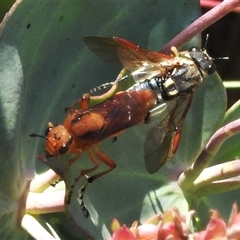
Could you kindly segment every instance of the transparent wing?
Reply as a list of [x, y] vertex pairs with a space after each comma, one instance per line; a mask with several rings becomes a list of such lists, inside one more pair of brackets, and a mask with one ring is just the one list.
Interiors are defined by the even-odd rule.
[[151, 114], [149, 126], [144, 145], [144, 156], [146, 168], [149, 173], [154, 173], [160, 168], [174, 155], [173, 150], [173, 142], [176, 131], [180, 132], [181, 131], [178, 127], [180, 122], [184, 120], [186, 107], [188, 106], [188, 100], [189, 96], [179, 96], [168, 102], [166, 102], [166, 106], [164, 111], [157, 111], [153, 114]]
[[98, 56], [108, 62], [115, 63], [121, 63], [125, 68], [133, 73], [133, 77], [135, 81], [143, 80], [147, 78], [151, 78], [159, 74], [164, 74], [166, 71], [166, 67], [170, 67], [173, 66], [173, 57], [171, 56], [143, 49], [136, 45], [124, 39], [119, 38], [115, 37], [111, 38], [93, 37], [87, 37], [83, 39], [86, 45], [86, 46]]

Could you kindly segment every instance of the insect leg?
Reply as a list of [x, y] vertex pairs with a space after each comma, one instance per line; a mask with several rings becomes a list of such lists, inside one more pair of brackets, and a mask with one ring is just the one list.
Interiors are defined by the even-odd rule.
[[48, 183], [51, 185], [49, 186], [55, 187], [58, 183], [62, 181], [62, 179], [58, 179], [52, 183]]
[[112, 85], [112, 87], [105, 93], [101, 95], [95, 96], [91, 96], [89, 95], [88, 103], [100, 103], [104, 101], [114, 95], [117, 89], [118, 85], [117, 81], [116, 83], [115, 81]]
[[[87, 151], [89, 156], [94, 163], [98, 162], [96, 158], [97, 157], [108, 166], [110, 167], [110, 168], [106, 170], [92, 176], [87, 176], [87, 171], [90, 172], [87, 170], [84, 170], [81, 172], [81, 176], [77, 177], [78, 181], [83, 174], [87, 179], [86, 183], [83, 185], [79, 191], [80, 195], [79, 196], [80, 204], [83, 210], [85, 216], [88, 217], [89, 213], [84, 204], [83, 197], [84, 197], [84, 193], [89, 183], [91, 183], [98, 178], [99, 178], [113, 170], [116, 166], [116, 165], [112, 159], [98, 149], [96, 147], [94, 150], [95, 156], [92, 151]], [[96, 169], [98, 166], [97, 164]], [[76, 185], [76, 182], [75, 183]]]
[[80, 107], [80, 109], [83, 110], [87, 109], [89, 106], [98, 104], [106, 100], [112, 96], [113, 96], [117, 89], [119, 83], [115, 82], [111, 84], [112, 86], [107, 92], [101, 95], [95, 96], [90, 95], [90, 93], [84, 93], [81, 98], [75, 101], [74, 102], [70, 107], [65, 108], [65, 113], [68, 112], [74, 111], [75, 109], [79, 109], [79, 105]]
[[84, 93], [86, 94], [83, 94], [81, 98], [73, 102], [73, 103], [70, 107], [66, 107], [65, 110], [65, 114], [66, 112], [70, 113], [75, 110], [78, 109], [79, 109], [79, 105], [80, 107], [80, 109], [83, 110], [87, 109], [89, 104], [90, 100], [91, 97], [89, 93]]
[[109, 83], [105, 83], [99, 86], [94, 88], [89, 91], [90, 93], [91, 94], [92, 94], [104, 89], [109, 88], [113, 86], [114, 82], [107, 82]]
[[[84, 110], [84, 109], [88, 108], [89, 105], [93, 105], [98, 104], [106, 100], [112, 96], [117, 92], [118, 92], [117, 89], [119, 85], [119, 83], [123, 81], [123, 79], [126, 79], [122, 76], [125, 74], [125, 69], [123, 69], [119, 74], [116, 80], [113, 82], [106, 83], [99, 86], [89, 91], [91, 93], [84, 93], [81, 98], [75, 101], [72, 106], [65, 108], [65, 112], [67, 112], [80, 107], [80, 108]], [[98, 91], [99, 90], [103, 89], [109, 86], [111, 86], [111, 88], [105, 93], [101, 95], [93, 96], [91, 94]]]
[[116, 166], [115, 162], [109, 157], [101, 151], [100, 150], [96, 148], [95, 151], [96, 154], [99, 159], [107, 165], [110, 168], [104, 171], [94, 175], [88, 178], [88, 182], [91, 183], [98, 178], [101, 177], [106, 174], [112, 171]]
[[[92, 150], [88, 150], [87, 152], [90, 158], [94, 164], [94, 167], [82, 170], [77, 178], [74, 179], [74, 182], [70, 187], [68, 191], [65, 196], [65, 202], [68, 206], [71, 202], [71, 197], [73, 193], [76, 183], [78, 182], [81, 177], [97, 169], [99, 165], [99, 161], [97, 159], [91, 151]], [[79, 152], [74, 158], [69, 161], [69, 167], [81, 156]], [[67, 170], [68, 171], [69, 168]]]
[[[100, 96], [104, 98], [104, 100], [105, 100], [113, 95], [114, 95], [114, 94], [117, 89], [119, 82], [121, 82], [125, 80], [127, 78], [123, 77], [125, 75], [126, 69], [122, 69], [117, 78], [114, 82], [111, 82], [105, 83], [99, 86], [94, 88], [89, 91], [90, 93], [91, 94], [106, 88], [110, 88], [110, 90], [109, 90], [104, 94]], [[108, 97], [104, 97], [104, 95], [106, 96]], [[99, 96], [96, 97], [99, 98]], [[110, 87], [111, 85], [111, 89]]]

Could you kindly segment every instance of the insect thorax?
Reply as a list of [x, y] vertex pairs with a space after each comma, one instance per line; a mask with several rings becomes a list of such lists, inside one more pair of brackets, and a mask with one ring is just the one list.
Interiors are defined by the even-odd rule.
[[169, 100], [176, 96], [182, 95], [188, 93], [192, 91], [200, 84], [202, 80], [202, 76], [199, 70], [196, 65], [192, 61], [192, 64], [184, 64], [177, 66], [166, 74], [164, 75], [158, 75], [153, 78], [142, 81], [137, 83], [132, 87], [128, 90], [132, 90], [139, 91], [149, 89], [158, 92], [158, 103], [165, 100]]
[[189, 93], [194, 90], [200, 84], [202, 80], [202, 76], [195, 64], [191, 65], [183, 64], [183, 65], [175, 67], [173, 71], [167, 79], [165, 79], [163, 86], [169, 98], [176, 96], [181, 95], [188, 93]]

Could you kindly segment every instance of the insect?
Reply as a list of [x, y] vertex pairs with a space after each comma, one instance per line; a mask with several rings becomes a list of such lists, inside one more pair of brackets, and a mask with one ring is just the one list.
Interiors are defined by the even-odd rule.
[[[160, 53], [147, 51], [132, 43], [120, 38], [105, 38], [89, 37], [84, 39], [87, 46], [97, 54], [103, 56], [106, 54], [108, 60], [120, 61], [126, 69], [130, 71], [129, 75], [115, 81], [115, 85], [129, 77], [133, 77], [136, 82], [133, 86], [125, 91], [117, 93], [106, 100], [89, 108], [83, 99], [81, 103], [82, 109], [78, 110], [70, 109], [66, 118], [62, 124], [54, 126], [50, 124], [46, 131], [46, 142], [45, 146], [47, 153], [46, 157], [58, 156], [67, 153], [75, 153], [75, 157], [69, 160], [70, 166], [79, 158], [84, 150], [95, 165], [91, 168], [82, 170], [78, 178], [76, 178], [65, 200], [67, 204], [70, 204], [72, 193], [76, 183], [81, 176], [87, 176], [87, 183], [82, 187], [80, 199], [83, 200], [83, 192], [85, 191], [87, 184], [113, 170], [116, 166], [113, 160], [98, 148], [99, 143], [107, 138], [115, 137], [126, 129], [142, 122], [150, 122], [149, 131], [146, 137], [144, 149], [145, 153], [145, 162], [147, 169], [150, 173], [156, 172], [167, 160], [171, 158], [176, 151], [178, 146], [183, 122], [191, 103], [192, 95], [194, 91], [201, 82], [204, 77], [215, 71], [215, 65], [205, 51], [198, 48], [192, 48], [188, 51], [179, 53], [176, 49], [173, 49], [173, 56], [164, 55]], [[97, 169], [99, 164], [99, 160], [105, 163], [109, 169], [89, 177], [88, 174]], [[87, 216], [88, 212], [82, 200], [82, 208]], [[32, 136], [42, 136], [35, 134], [29, 134]], [[88, 99], [89, 95], [85, 98]]]
[[[140, 91], [126, 91], [118, 93], [100, 104], [87, 108], [79, 110], [70, 110], [66, 118], [62, 124], [54, 126], [50, 122], [45, 133], [46, 137], [36, 134], [29, 134], [33, 137], [42, 137], [46, 139], [45, 148], [47, 153], [45, 157], [55, 157], [67, 153], [73, 153], [77, 154], [69, 161], [70, 166], [79, 158], [84, 150], [95, 165], [91, 168], [82, 170], [78, 178], [76, 178], [74, 183], [66, 196], [65, 203], [70, 204], [72, 192], [78, 179], [82, 176], [84, 176], [98, 168], [99, 160], [105, 163], [109, 168], [104, 171], [87, 178], [87, 182], [80, 192], [84, 193], [87, 184], [111, 171], [115, 168], [115, 162], [98, 148], [98, 144], [105, 139], [114, 137], [121, 133], [124, 130], [137, 124], [138, 124], [148, 118], [150, 110], [156, 106], [157, 100], [157, 95], [156, 91], [146, 90]], [[88, 216], [88, 212], [82, 201], [82, 207], [86, 216]]]
[[148, 51], [124, 39], [115, 37], [111, 38], [93, 37], [88, 37], [83, 40], [88, 47], [98, 56], [109, 62], [120, 63], [131, 73], [123, 77], [116, 80], [116, 82], [120, 82], [124, 81], [128, 78], [133, 78], [136, 83], [128, 90], [142, 91], [140, 90], [150, 89], [158, 92], [158, 103], [166, 102], [165, 111], [153, 109], [154, 114], [150, 114], [150, 126], [145, 140], [144, 149], [144, 157], [146, 167], [149, 173], [154, 173], [176, 153], [179, 144], [183, 122], [190, 107], [193, 93], [205, 77], [215, 72], [216, 68], [212, 58], [206, 52], [205, 47], [207, 43], [207, 38], [204, 48], [192, 47], [188, 51], [178, 52], [176, 48], [172, 48], [173, 55], [171, 56], [156, 52]]

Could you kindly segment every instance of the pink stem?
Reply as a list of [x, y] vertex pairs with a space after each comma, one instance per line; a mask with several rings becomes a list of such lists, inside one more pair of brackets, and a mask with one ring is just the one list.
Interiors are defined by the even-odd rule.
[[240, 0], [235, 0], [233, 1], [224, 1], [219, 4], [215, 7], [203, 15], [195, 21], [180, 33], [167, 44], [161, 51], [162, 53], [169, 54], [170, 52], [170, 48], [173, 46], [179, 48], [185, 43], [204, 30], [218, 20], [227, 14], [232, 11], [238, 6], [240, 6]]

